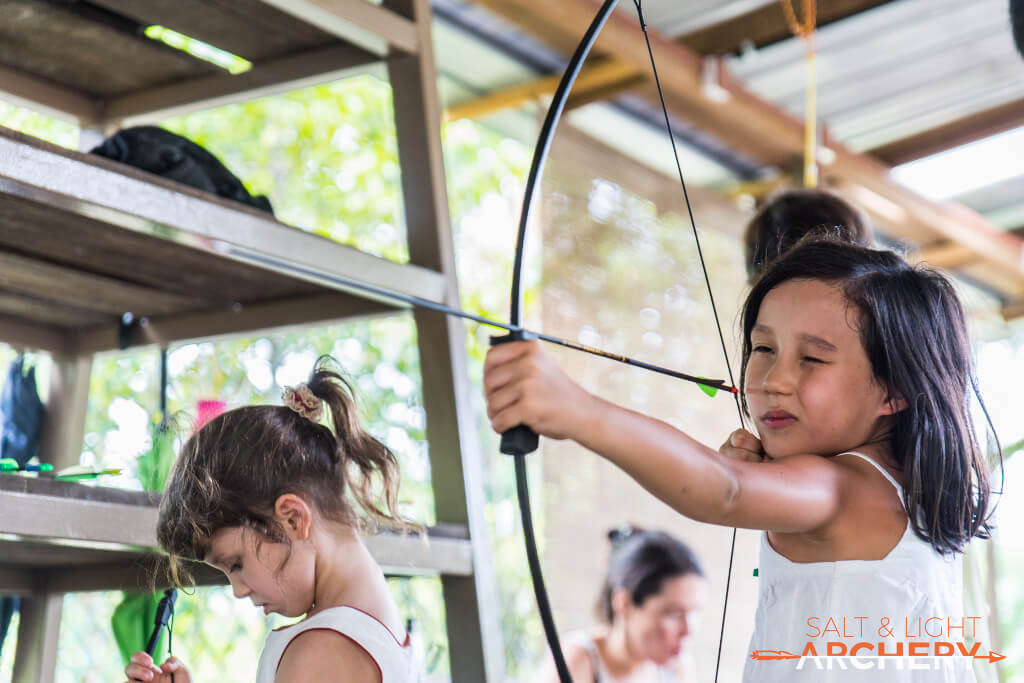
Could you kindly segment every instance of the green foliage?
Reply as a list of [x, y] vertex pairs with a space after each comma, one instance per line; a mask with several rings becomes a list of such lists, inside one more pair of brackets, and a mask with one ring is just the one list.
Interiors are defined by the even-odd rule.
[[147, 452], [139, 456], [137, 461], [138, 475], [142, 488], [147, 491], [163, 491], [165, 485], [176, 456], [174, 445], [174, 432], [156, 421], [151, 432], [151, 447]]
[[353, 78], [189, 115], [163, 122], [166, 128], [187, 137], [213, 152], [256, 194], [268, 194], [281, 221], [359, 248], [363, 251], [401, 262], [408, 260], [402, 209], [396, 134], [392, 114], [390, 85], [368, 75]]
[[[407, 260], [389, 86], [367, 76], [174, 119], [165, 125], [212, 150], [255, 192], [269, 195], [281, 220], [397, 261]], [[407, 515], [427, 524], [435, 522], [415, 328], [409, 314], [171, 347], [168, 410], [176, 419], [179, 438], [186, 436], [199, 399], [222, 398], [231, 406], [278, 401], [282, 387], [304, 379], [317, 356], [328, 353], [338, 361], [355, 386], [367, 429], [397, 452], [403, 472], [402, 503]], [[514, 235], [514, 217], [529, 156], [524, 147], [462, 121], [448, 137], [449, 188], [460, 270], [471, 270], [463, 282], [464, 306], [502, 318], [510, 252], [471, 253], [501, 234]], [[147, 454], [154, 451], [148, 415], [155, 414], [159, 393], [156, 349], [97, 356], [93, 367], [83, 463], [123, 468], [129, 473], [106, 483], [141, 488], [154, 478]], [[226, 663], [237, 658], [211, 645], [218, 641], [209, 630], [232, 631], [229, 641], [258, 652], [264, 633], [251, 625], [233, 632], [228, 613], [191, 620], [188, 609], [203, 612], [219, 593], [202, 591], [194, 598], [183, 597], [174, 648], [204, 678], [245, 679]], [[401, 609], [416, 620], [432, 675], [444, 676], [448, 666], [443, 603], [437, 578], [391, 579]], [[518, 535], [494, 540], [500, 556], [509, 557], [509, 567], [499, 562], [500, 603], [517, 603], [529, 612], [533, 605]], [[507, 460], [497, 457], [492, 436], [482, 419], [480, 431], [487, 455], [489, 510], [510, 503], [515, 492]], [[509, 667], [536, 657], [539, 651], [538, 633], [518, 610], [504, 619], [510, 640]], [[466, 227], [487, 219], [480, 205], [498, 206], [505, 221], [462, 239]], [[468, 338], [473, 375], [478, 377], [487, 339], [478, 333]]]
[[56, 120], [28, 109], [22, 108], [0, 101], [0, 125], [47, 141], [68, 148], [73, 149], [77, 148], [79, 136], [79, 130], [77, 126], [63, 121]]

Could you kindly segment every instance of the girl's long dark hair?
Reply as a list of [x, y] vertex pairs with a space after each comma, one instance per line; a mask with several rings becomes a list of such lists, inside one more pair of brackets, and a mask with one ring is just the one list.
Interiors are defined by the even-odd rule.
[[178, 559], [203, 560], [213, 534], [222, 528], [240, 527], [257, 532], [261, 540], [288, 542], [284, 530], [275, 519], [274, 506], [278, 497], [289, 492], [303, 497], [327, 520], [358, 527], [366, 520], [392, 527], [417, 528], [397, 514], [399, 467], [394, 453], [362, 429], [351, 388], [341, 376], [328, 368], [329, 358], [321, 358], [307, 383], [312, 393], [324, 403], [332, 427], [315, 422], [286, 406], [260, 405], [233, 409], [210, 421], [186, 442], [173, 468], [160, 505], [157, 532], [158, 543], [171, 557], [172, 580], [179, 584], [177, 573]]
[[963, 308], [950, 282], [937, 272], [924, 266], [910, 266], [898, 255], [829, 240], [803, 242], [774, 263], [753, 286], [743, 310], [743, 343], [741, 389], [752, 348], [750, 338], [764, 297], [779, 284], [794, 279], [814, 279], [836, 285], [859, 315], [859, 334], [877, 382], [891, 393], [906, 400], [907, 407], [894, 416], [892, 451], [903, 472], [905, 505], [915, 533], [942, 554], [958, 552], [974, 537], [988, 538], [990, 486], [987, 465], [971, 420], [969, 404], [972, 390], [987, 415], [977, 387]]

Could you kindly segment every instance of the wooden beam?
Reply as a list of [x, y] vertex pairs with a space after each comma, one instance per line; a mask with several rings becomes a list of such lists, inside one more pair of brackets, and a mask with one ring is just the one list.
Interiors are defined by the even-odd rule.
[[105, 8], [116, 16], [130, 19], [139, 27], [159, 25], [206, 43], [253, 62], [257, 62], [285, 55], [306, 47], [323, 46], [330, 42], [322, 31], [258, 0], [120, 0], [90, 0], [89, 5]]
[[20, 105], [59, 119], [73, 122], [85, 126], [97, 121], [101, 103], [66, 87], [16, 69], [0, 64], [0, 91], [5, 95], [4, 99], [9, 99]]
[[[478, 98], [465, 101], [448, 109], [446, 113], [447, 120], [455, 120], [465, 118], [479, 118], [504, 109], [518, 107], [528, 102], [532, 102], [544, 97], [553, 95], [561, 79], [561, 74], [540, 78], [494, 91]], [[573, 97], [585, 96], [587, 92], [599, 90], [603, 91], [610, 86], [624, 87], [624, 83], [638, 84], [647, 78], [632, 65], [616, 60], [606, 59], [582, 68], [572, 92]]]
[[[205, 339], [243, 332], [257, 334], [266, 330], [296, 325], [320, 324], [363, 316], [398, 312], [403, 309], [375, 300], [341, 293], [330, 293], [318, 295], [290, 298], [285, 300], [245, 305], [235, 309], [147, 317], [143, 324], [133, 329], [130, 342], [132, 346], [147, 345], [166, 345], [177, 341]], [[74, 344], [76, 352], [86, 354], [118, 348], [118, 326], [110, 325], [86, 330], [75, 336]]]
[[[702, 55], [721, 55], [737, 53], [749, 46], [761, 48], [793, 37], [779, 3], [773, 3], [720, 23], [690, 33], [679, 38], [678, 42]], [[888, 0], [831, 0], [817, 4], [817, 24], [819, 28], [892, 1]]]
[[191, 111], [262, 97], [340, 78], [361, 67], [379, 60], [377, 56], [352, 45], [335, 45], [256, 64], [250, 71], [237, 75], [219, 74], [158, 87], [116, 98], [105, 104], [102, 116], [108, 121], [144, 115], [148, 117], [178, 115]]
[[582, 107], [595, 102], [606, 101], [630, 91], [642, 85], [647, 82], [647, 78], [639, 73], [634, 76], [581, 90], [573, 89], [566, 101], [565, 109], [570, 110]]
[[[47, 570], [49, 577], [47, 588], [52, 593], [69, 593], [118, 590], [140, 592], [153, 592], [162, 590], [170, 587], [162, 555], [154, 554], [147, 558], [140, 558], [130, 562], [113, 562]], [[223, 585], [227, 583], [226, 575], [209, 565], [202, 563], [191, 563], [188, 569], [197, 586]]]
[[1024, 124], [1024, 98], [998, 106], [875, 148], [867, 152], [892, 165], [905, 163], [1016, 128]]
[[147, 314], [177, 312], [205, 307], [211, 303], [205, 301], [82, 271], [10, 253], [0, 252], [0, 286], [10, 290], [31, 294], [45, 292], [58, 301], [84, 309], [119, 315], [128, 312]]
[[39, 583], [38, 578], [38, 573], [24, 567], [10, 567], [0, 566], [0, 596], [25, 597], [35, 597]]
[[[720, 55], [738, 52], [747, 45], [762, 47], [792, 37], [783, 13], [777, 2], [729, 20], [682, 36], [676, 41], [703, 55]], [[578, 107], [591, 102], [610, 99], [649, 80], [647, 72], [632, 68], [626, 63], [606, 59], [595, 69], [596, 83], [586, 78], [591, 67], [583, 68], [566, 108]], [[501, 109], [519, 106], [524, 103], [554, 93], [561, 75], [554, 77], [547, 77], [497, 91], [449, 110], [449, 120], [460, 118], [476, 118]], [[818, 27], [824, 26], [868, 9], [891, 2], [893, 0], [834, 0], [818, 9]], [[604, 81], [599, 79], [601, 70], [618, 75]], [[465, 107], [465, 112], [457, 111]]]
[[[649, 33], [656, 59], [661, 66], [659, 73], [668, 99], [673, 100], [672, 112], [686, 119], [698, 127], [714, 132], [726, 143], [745, 151], [756, 145], [756, 158], [768, 165], [777, 165], [803, 152], [803, 123], [794, 119], [777, 106], [744, 89], [723, 70], [722, 81], [731, 99], [726, 104], [709, 101], [703, 93], [702, 56], [649, 28]], [[531, 31], [536, 23], [558, 28], [579, 40], [601, 4], [595, 0], [564, 0], [556, 3], [543, 0], [475, 0], [480, 4]], [[648, 53], [635, 18], [626, 12], [614, 12], [607, 21], [594, 49], [596, 53], [603, 54], [631, 65], [640, 73], [649, 74], [651, 69]]]
[[950, 269], [955, 269], [963, 267], [978, 260], [978, 254], [957, 243], [947, 241], [928, 246], [908, 255], [909, 260], [916, 262], [922, 262], [937, 268]]
[[0, 338], [6, 343], [19, 348], [31, 350], [43, 350], [59, 352], [66, 352], [70, 347], [69, 339], [65, 331], [51, 325], [41, 324], [16, 317], [0, 314]]
[[[702, 91], [701, 56], [653, 30], [648, 30], [671, 111], [738, 150], [767, 165], [782, 165], [803, 152], [803, 122], [749, 90], [725, 69], [720, 70], [720, 87], [729, 96], [723, 101], [710, 101]], [[900, 214], [889, 223], [896, 236], [925, 244], [947, 239], [963, 245], [984, 260], [996, 291], [1012, 300], [1024, 297], [1024, 273], [1022, 269], [1023, 242], [965, 208], [933, 203], [894, 182], [889, 176], [889, 168], [877, 159], [832, 143], [835, 161], [824, 169], [827, 179], [852, 185], [894, 207]], [[538, 22], [581, 35], [597, 11], [598, 0], [565, 0], [555, 3], [544, 0], [476, 0], [518, 24]], [[624, 13], [614, 13], [605, 24], [596, 49], [645, 71], [650, 69], [648, 54], [635, 20]]]
[[421, 46], [418, 28], [414, 22], [384, 7], [362, 0], [261, 0], [265, 3], [373, 53], [384, 56], [392, 52], [411, 54], [418, 52]]
[[1024, 302], [1016, 302], [1003, 308], [1001, 312], [1004, 319], [1008, 321], [1024, 317]]
[[69, 306], [65, 306], [37, 297], [0, 291], [0, 315], [9, 315], [44, 324], [59, 327], [73, 327], [93, 325], [98, 323], [109, 316]]

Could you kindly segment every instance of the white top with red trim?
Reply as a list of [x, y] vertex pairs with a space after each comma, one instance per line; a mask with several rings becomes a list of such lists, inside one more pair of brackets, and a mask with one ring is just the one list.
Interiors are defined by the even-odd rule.
[[417, 683], [419, 676], [408, 634], [404, 645], [377, 619], [355, 608], [343, 606], [326, 609], [296, 624], [272, 631], [268, 636], [259, 662], [256, 683], [273, 683], [282, 656], [293, 639], [305, 631], [322, 629], [333, 630], [356, 643], [374, 660], [380, 671], [382, 683]]
[[[767, 532], [762, 535], [759, 572], [759, 600], [743, 678], [743, 683], [974, 683], [973, 661], [989, 655], [988, 623], [963, 613], [961, 556], [942, 556], [915, 534], [909, 523], [901, 539], [883, 559], [797, 563], [781, 555], [769, 544]], [[891, 484], [902, 502], [903, 492], [900, 483], [871, 458], [859, 453], [849, 452], [873, 465]]]

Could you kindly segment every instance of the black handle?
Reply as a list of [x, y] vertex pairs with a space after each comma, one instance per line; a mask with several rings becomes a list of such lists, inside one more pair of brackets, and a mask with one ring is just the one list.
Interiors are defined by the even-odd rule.
[[164, 591], [164, 595], [158, 604], [154, 621], [154, 627], [145, 650], [152, 658], [162, 629], [167, 626], [172, 614], [177, 595], [176, 590], [172, 588]]
[[[539, 440], [538, 434], [525, 425], [519, 425], [504, 432], [501, 436], [500, 451], [508, 455], [525, 455], [537, 451]], [[514, 330], [505, 335], [490, 337], [491, 347], [504, 343], [519, 341], [530, 341], [538, 338], [533, 334], [524, 330]]]

